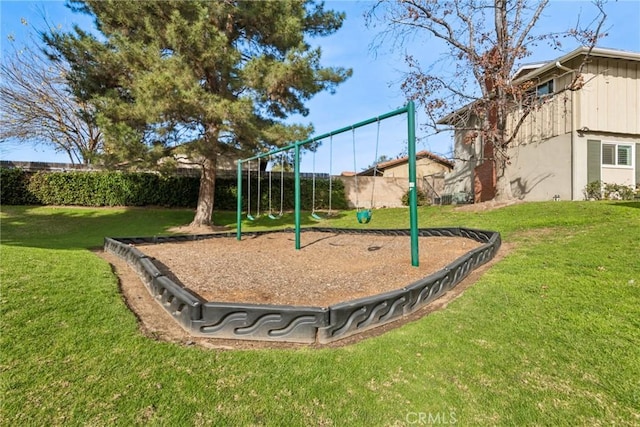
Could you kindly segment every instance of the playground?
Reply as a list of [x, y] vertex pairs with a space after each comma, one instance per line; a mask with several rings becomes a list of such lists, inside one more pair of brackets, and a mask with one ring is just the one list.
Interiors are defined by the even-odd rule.
[[[500, 235], [492, 231], [458, 228], [418, 228], [416, 170], [415, 108], [412, 101], [404, 107], [321, 135], [237, 161], [237, 205], [235, 233], [201, 234], [186, 236], [105, 238], [104, 250], [122, 258], [138, 273], [149, 292], [180, 325], [195, 336], [228, 339], [327, 344], [404, 318], [447, 293], [472, 272], [495, 257], [501, 243]], [[375, 151], [374, 160], [378, 159], [381, 121], [397, 116], [405, 116], [408, 157], [408, 227], [401, 229], [340, 229], [302, 226], [301, 155], [303, 147], [311, 145], [313, 163], [310, 217], [316, 222], [324, 219], [316, 209], [316, 186], [315, 151], [326, 137], [332, 154], [334, 136], [351, 133], [354, 171], [358, 171], [356, 129], [376, 123]], [[282, 219], [284, 212], [284, 170], [286, 153], [292, 153], [294, 178], [294, 229], [289, 231], [242, 233], [243, 221], [254, 222], [260, 217], [259, 202], [254, 213], [251, 207], [251, 162], [256, 162], [256, 200], [263, 199], [260, 161], [280, 156], [280, 209], [274, 210], [272, 200], [273, 191], [272, 168], [268, 173], [268, 211], [261, 214], [269, 220]], [[365, 226], [372, 222], [375, 193], [372, 189], [369, 207], [355, 201], [355, 223]], [[330, 166], [328, 188], [329, 210], [321, 215], [332, 216], [332, 171]], [[355, 173], [355, 187], [358, 194], [358, 173]], [[373, 163], [374, 185], [377, 166]], [[242, 193], [246, 183], [246, 203]]]
[[[407, 253], [409, 243], [406, 236], [361, 235], [319, 232], [303, 232], [304, 245], [301, 251], [292, 248], [293, 233], [289, 231], [256, 235], [242, 242], [238, 242], [231, 238], [222, 238], [154, 244], [140, 244], [134, 246], [151, 258], [161, 274], [165, 274], [180, 286], [185, 286], [206, 301], [226, 301], [237, 307], [282, 307], [277, 303], [293, 308], [320, 304], [326, 306], [339, 304], [344, 301], [358, 309], [357, 301], [374, 299], [395, 291], [412, 281], [420, 283], [422, 278], [443, 268], [453, 260], [480, 246], [478, 242], [460, 237], [420, 237], [422, 266], [418, 268], [405, 268], [409, 260]], [[139, 275], [124, 259], [106, 251], [98, 254], [111, 264], [119, 278], [122, 295], [128, 307], [138, 318], [141, 332], [160, 340], [220, 349], [289, 348], [301, 345], [289, 340], [229, 339], [194, 334], [178, 322], [164, 307], [158, 296], [154, 297]], [[363, 339], [381, 334], [444, 307], [471, 286], [486, 269], [511, 250], [507, 247], [488, 262], [473, 271], [451, 290], [443, 293], [413, 313], [395, 318], [391, 324], [365, 328], [345, 338], [322, 345], [339, 346], [351, 345]]]
[[303, 233], [305, 245], [299, 252], [292, 247], [293, 232], [280, 232], [253, 236], [241, 242], [230, 239], [216, 239], [143, 245], [137, 246], [145, 255], [152, 257], [159, 270], [208, 301], [327, 307], [342, 302], [370, 296], [398, 289], [438, 271], [461, 256], [481, 245], [475, 241], [459, 237], [424, 237], [419, 239], [421, 254], [421, 268], [410, 268], [409, 241], [405, 236], [361, 235], [313, 232]]
[[[463, 228], [425, 228], [417, 230], [416, 242], [408, 238], [411, 231], [400, 229], [371, 229], [363, 230], [311, 227], [303, 229], [304, 239], [290, 231], [260, 231], [243, 234], [243, 240], [233, 240], [234, 233], [140, 237], [105, 238], [105, 252], [118, 256], [136, 271], [147, 290], [175, 321], [192, 335], [221, 339], [327, 344], [406, 318], [441, 297], [454, 288], [475, 270], [495, 257], [502, 241], [496, 232]], [[437, 255], [429, 268], [409, 267], [407, 262], [420, 262], [412, 255], [420, 249], [420, 242]], [[305, 247], [292, 249], [290, 241], [305, 241]], [[438, 246], [427, 245], [425, 241], [440, 241]]]

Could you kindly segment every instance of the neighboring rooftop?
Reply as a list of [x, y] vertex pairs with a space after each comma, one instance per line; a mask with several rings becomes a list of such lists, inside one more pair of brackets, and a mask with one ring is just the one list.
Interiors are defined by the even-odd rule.
[[[386, 169], [390, 167], [396, 166], [404, 163], [408, 163], [409, 157], [405, 156], [397, 159], [395, 159], [380, 163], [363, 171], [358, 173], [357, 175], [364, 176], [373, 176], [375, 168], [378, 172], [382, 172]], [[426, 158], [430, 159], [447, 167], [453, 169], [454, 163], [445, 158], [437, 155], [426, 150], [416, 152], [416, 160]]]

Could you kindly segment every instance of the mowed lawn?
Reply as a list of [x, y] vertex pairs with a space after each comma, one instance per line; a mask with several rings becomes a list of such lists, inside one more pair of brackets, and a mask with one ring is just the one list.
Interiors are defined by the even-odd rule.
[[[487, 212], [462, 212], [449, 207], [419, 208], [419, 226], [462, 226], [498, 230], [512, 251], [446, 308], [377, 337], [347, 347], [243, 350], [215, 350], [156, 341], [140, 334], [135, 316], [128, 310], [118, 290], [118, 280], [107, 263], [91, 252], [107, 236], [148, 236], [165, 234], [170, 227], [190, 222], [192, 212], [185, 210], [148, 209], [108, 209], [1, 206], [1, 401], [0, 424], [15, 426], [86, 425], [185, 425], [361, 426], [452, 424], [463, 425], [640, 425], [640, 202], [551, 202], [519, 204]], [[406, 208], [375, 211], [369, 228], [406, 227], [409, 218]], [[319, 223], [324, 226], [360, 227], [351, 211]], [[216, 222], [233, 226], [234, 212], [217, 215]], [[293, 222], [290, 216], [278, 222], [260, 221], [252, 226], [269, 227]]]

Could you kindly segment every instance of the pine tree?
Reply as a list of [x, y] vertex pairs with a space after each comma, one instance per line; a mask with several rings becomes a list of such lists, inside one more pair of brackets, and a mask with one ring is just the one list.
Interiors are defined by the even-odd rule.
[[193, 159], [201, 159], [202, 172], [198, 204], [192, 225], [211, 225], [217, 160], [220, 154], [234, 149], [247, 154], [306, 138], [312, 130], [311, 126], [284, 124], [283, 120], [293, 113], [308, 114], [304, 102], [320, 91], [332, 90], [352, 74], [350, 69], [321, 67], [321, 50], [310, 47], [309, 38], [332, 34], [341, 27], [345, 14], [325, 10], [323, 4], [308, 0], [264, 1], [164, 1], [124, 2], [116, 0], [74, 0], [69, 3], [74, 10], [92, 15], [100, 35], [94, 36], [78, 28], [71, 34], [48, 33], [44, 37], [53, 57], [59, 55], [71, 63], [70, 84], [78, 96], [90, 97], [99, 110], [99, 122], [105, 134], [105, 161], [155, 161], [177, 145], [182, 146]]

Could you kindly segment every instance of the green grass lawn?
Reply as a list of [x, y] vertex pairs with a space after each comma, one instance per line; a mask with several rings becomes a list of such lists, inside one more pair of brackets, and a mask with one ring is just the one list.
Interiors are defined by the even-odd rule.
[[[640, 425], [640, 202], [551, 202], [520, 204], [488, 212], [460, 212], [448, 207], [419, 209], [420, 226], [462, 226], [496, 230], [516, 248], [445, 309], [377, 337], [343, 348], [222, 351], [160, 342], [144, 337], [138, 330], [135, 316], [126, 308], [110, 266], [88, 249], [101, 246], [104, 236], [147, 236], [165, 234], [170, 227], [189, 222], [193, 214], [186, 210], [146, 209], [104, 209], [1, 206], [1, 407], [1, 425], [285, 425], [289, 426], [414, 425], [442, 424], [475, 425]], [[405, 228], [409, 222], [406, 208], [375, 211], [369, 228]], [[360, 227], [351, 211], [318, 223], [323, 226]], [[290, 216], [276, 222], [264, 219], [242, 225], [245, 230], [285, 226], [293, 222]], [[217, 224], [234, 226], [235, 212], [216, 215]]]

